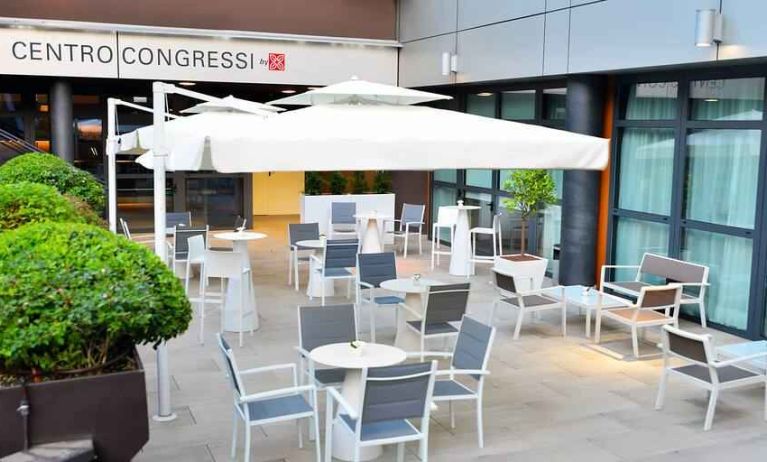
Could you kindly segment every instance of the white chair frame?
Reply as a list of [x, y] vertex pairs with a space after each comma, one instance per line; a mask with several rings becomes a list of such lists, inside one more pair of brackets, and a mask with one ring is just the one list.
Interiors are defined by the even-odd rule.
[[432, 226], [431, 270], [435, 269], [435, 255], [436, 257], [436, 264], [440, 265], [440, 255], [452, 255], [452, 247], [447, 251], [441, 251], [440, 234], [440, 229], [448, 229], [450, 233], [450, 238], [451, 246], [454, 241], [455, 228], [457, 221], [457, 211], [445, 208], [441, 206], [438, 209], [437, 221], [434, 222]]
[[[325, 268], [324, 259], [327, 254], [327, 241], [326, 241], [322, 260], [315, 254], [310, 255], [310, 257], [314, 263], [314, 271], [321, 271], [321, 277], [322, 281], [321, 288], [321, 305], [325, 305], [325, 281], [329, 279], [334, 281], [346, 279], [348, 281], [347, 286], [347, 298], [351, 298], [352, 285], [357, 278], [356, 271], [350, 271], [350, 275], [336, 276], [327, 276], [325, 273]], [[314, 297], [310, 295], [308, 299], [313, 300]]]
[[[206, 264], [203, 267], [200, 278], [200, 308], [199, 312], [200, 320], [200, 327], [199, 340], [201, 345], [204, 345], [204, 333], [206, 305], [212, 303], [220, 305], [220, 327], [219, 332], [223, 334], [225, 321], [225, 308], [228, 279], [238, 277], [242, 279], [240, 286], [239, 321], [239, 347], [243, 347], [244, 317], [245, 317], [244, 308], [250, 288], [250, 282], [246, 283], [246, 278], [250, 278], [251, 270], [242, 264], [237, 267], [228, 267], [226, 272], [210, 274], [210, 267], [216, 265], [213, 261], [217, 254], [230, 255], [234, 255], [241, 258], [240, 254], [236, 252], [218, 251], [213, 251], [207, 250], [205, 257]], [[208, 292], [207, 288], [210, 278], [217, 278], [220, 282], [220, 292]], [[252, 326], [249, 334], [253, 334]], [[212, 300], [208, 297], [212, 295]]]
[[395, 245], [397, 239], [403, 239], [403, 258], [407, 258], [408, 252], [408, 244], [410, 240], [411, 227], [417, 227], [417, 235], [419, 256], [422, 252], [422, 240], [423, 242], [422, 230], [424, 223], [425, 206], [416, 204], [406, 204], [408, 205], [421, 207], [421, 212], [419, 221], [413, 221], [405, 222], [400, 219], [390, 220], [396, 228], [398, 224], [398, 228], [391, 232]]
[[[475, 227], [470, 229], [470, 233], [472, 244], [472, 263], [488, 263], [493, 264], [497, 256], [503, 255], [502, 246], [502, 230], [500, 220], [502, 213], [500, 212], [493, 215], [492, 223], [492, 227]], [[488, 235], [492, 236], [493, 255], [489, 256], [481, 256], [477, 255], [477, 235]]]

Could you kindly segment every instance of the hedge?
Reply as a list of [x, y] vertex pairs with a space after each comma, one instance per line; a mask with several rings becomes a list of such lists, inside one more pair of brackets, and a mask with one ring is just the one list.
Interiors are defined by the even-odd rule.
[[[48, 221], [61, 222], [83, 223], [87, 221], [76, 208], [74, 204], [61, 195], [55, 188], [46, 185], [26, 182], [0, 185], [0, 231], [5, 231], [17, 228], [26, 224]], [[83, 203], [87, 210], [92, 214], [87, 205]]]

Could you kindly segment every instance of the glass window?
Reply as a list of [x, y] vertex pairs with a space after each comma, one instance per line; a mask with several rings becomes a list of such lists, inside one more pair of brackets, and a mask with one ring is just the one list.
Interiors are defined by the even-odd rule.
[[566, 88], [556, 88], [552, 89], [543, 89], [543, 118], [547, 120], [557, 120], [564, 121], [566, 117]]
[[[492, 227], [493, 208], [492, 204], [493, 198], [492, 194], [473, 191], [466, 191], [464, 198], [464, 205], [479, 206], [479, 210], [473, 210], [469, 211], [469, 219], [470, 227]], [[483, 256], [493, 255], [492, 236], [486, 235], [476, 235], [477, 254]]]
[[564, 170], [549, 170], [549, 174], [550, 174], [554, 182], [555, 186], [555, 193], [556, 197], [560, 200], [562, 199], [563, 183], [563, 178]]
[[640, 128], [628, 128], [623, 131], [620, 144], [618, 207], [624, 209], [666, 215], [670, 214], [675, 140], [673, 129]]
[[24, 138], [24, 123], [22, 115], [14, 115], [0, 114], [0, 129], [8, 132], [15, 136], [20, 138]]
[[513, 91], [503, 92], [501, 96], [501, 118], [508, 120], [533, 120], [535, 117], [535, 90], [523, 90], [521, 91]]
[[[709, 278], [710, 285], [706, 294], [706, 312], [708, 320], [733, 328], [743, 330], [747, 327], [752, 249], [751, 239], [714, 233], [695, 229], [686, 229], [683, 236], [681, 259], [702, 264], [710, 267]], [[697, 316], [697, 306], [689, 310]]]
[[15, 112], [20, 110], [22, 99], [21, 94], [15, 93], [0, 93], [0, 113], [10, 113]]
[[664, 120], [675, 119], [677, 112], [677, 104], [678, 82], [654, 82], [650, 83], [642, 83], [629, 86], [629, 94], [626, 103], [625, 119], [634, 120]]
[[471, 114], [472, 114], [495, 118], [496, 116], [496, 104], [497, 94], [486, 92], [475, 94], [471, 94], [467, 95], [467, 107], [466, 111]]
[[[615, 241], [615, 253], [614, 264], [619, 265], [639, 265], [644, 253], [648, 252], [666, 256], [668, 252], [669, 228], [668, 224], [640, 220], [624, 217], [618, 217]], [[636, 274], [635, 270], [617, 270], [614, 279], [619, 280], [633, 280]], [[661, 281], [647, 281], [649, 282], [661, 282]]]
[[434, 180], [453, 183], [457, 182], [457, 170], [453, 169], [448, 169], [444, 170], [434, 170]]
[[244, 179], [240, 176], [212, 176], [208, 177], [186, 178], [186, 210], [190, 211], [195, 225], [207, 224], [213, 227], [230, 228], [238, 215], [243, 215], [243, 187]]
[[691, 110], [690, 115], [693, 120], [761, 120], [763, 116], [764, 78], [744, 78], [742, 79], [727, 79], [694, 81], [690, 83], [690, 90]]
[[493, 188], [493, 170], [487, 169], [467, 169], [466, 172], [466, 185], [487, 188]]
[[560, 244], [561, 228], [561, 213], [562, 209], [560, 205], [549, 205], [544, 210], [539, 213], [538, 232], [538, 244], [537, 255], [548, 259], [548, 270], [552, 273], [552, 277], [558, 281], [558, 262], [554, 260], [554, 248]]
[[685, 216], [690, 219], [717, 224], [747, 228], [754, 228], [759, 160], [759, 151], [761, 134], [759, 130], [695, 130], [690, 132], [687, 138], [688, 151], [686, 165], [685, 198]]
[[[436, 223], [439, 217], [439, 206], [445, 206], [456, 205], [457, 197], [457, 190], [453, 188], [441, 186], [435, 186], [433, 190], [432, 207], [432, 220]], [[446, 228], [441, 228], [440, 230], [439, 239], [445, 242], [450, 242], [450, 231]]]

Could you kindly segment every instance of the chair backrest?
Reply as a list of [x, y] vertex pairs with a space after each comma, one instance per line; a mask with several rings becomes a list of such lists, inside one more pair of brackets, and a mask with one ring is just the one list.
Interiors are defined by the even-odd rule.
[[331, 224], [356, 224], [356, 220], [354, 216], [356, 213], [356, 202], [331, 202]]
[[410, 204], [405, 203], [403, 205], [401, 217], [400, 218], [403, 225], [406, 223], [422, 223], [425, 210], [425, 205]]
[[678, 310], [681, 299], [682, 287], [680, 284], [670, 284], [662, 286], [652, 286], [642, 287], [639, 294], [636, 305], [641, 309], [659, 309], [669, 307], [674, 308], [674, 316], [678, 315]]
[[236, 220], [235, 218], [234, 226], [234, 230], [238, 230], [241, 228], [245, 228], [247, 224], [247, 219], [239, 215], [238, 214]]
[[507, 292], [510, 294], [516, 294], [518, 289], [517, 289], [515, 280], [513, 276], [509, 274], [502, 272], [496, 268], [492, 268], [494, 276], [494, 281], [496, 286], [500, 291]]
[[123, 233], [126, 238], [131, 239], [131, 234], [127, 223], [123, 218], [119, 218], [119, 222]]
[[207, 225], [202, 227], [174, 227], [174, 254], [176, 259], [186, 259], [189, 249], [188, 239], [194, 236], [202, 236], [205, 244], [207, 241], [208, 227]]
[[[456, 369], [485, 370], [489, 359], [491, 347], [495, 334], [495, 328], [479, 322], [468, 316], [464, 316], [461, 325], [457, 340], [455, 346], [451, 365]], [[478, 379], [482, 376], [474, 375], [474, 379]]]
[[429, 362], [374, 368], [365, 371], [364, 394], [361, 412], [361, 422], [365, 423], [428, 417], [429, 409], [437, 361]]
[[431, 324], [460, 321], [466, 312], [470, 288], [470, 283], [458, 283], [456, 284], [449, 284], [430, 286], [427, 298], [425, 314], [425, 324]]
[[364, 282], [375, 287], [380, 287], [381, 282], [388, 280], [397, 278], [396, 262], [394, 252], [385, 252], [383, 253], [376, 253], [358, 254], [358, 273], [360, 282]]
[[492, 222], [492, 228], [496, 233], [500, 230], [501, 224], [500, 220], [501, 220], [502, 213], [498, 212], [493, 215]]
[[320, 346], [337, 343], [347, 343], [357, 339], [356, 313], [353, 304], [337, 304], [339, 305], [311, 306], [298, 306], [298, 312], [299, 346], [305, 350], [310, 351]]
[[346, 239], [342, 240], [327, 240], [325, 248], [323, 269], [349, 268], [356, 266], [359, 243], [356, 239]]
[[664, 351], [687, 360], [703, 365], [710, 364], [711, 353], [713, 349], [710, 335], [698, 335], [666, 324], [663, 328], [663, 343]]
[[298, 241], [309, 240], [319, 240], [319, 223], [292, 223], [288, 225], [288, 229], [289, 245], [295, 245]]
[[652, 274], [663, 278], [670, 283], [674, 282], [685, 283], [703, 283], [707, 282], [709, 269], [707, 266], [696, 264], [651, 253], [645, 253], [640, 264], [640, 273]]
[[457, 221], [458, 211], [457, 209], [440, 206], [438, 209], [437, 219], [437, 223], [444, 225], [455, 225]]
[[191, 212], [170, 212], [166, 214], [166, 228], [181, 227], [186, 227], [191, 226]]
[[205, 276], [216, 278], [241, 278], [244, 267], [243, 255], [239, 252], [225, 251], [219, 251], [205, 250]]
[[187, 242], [188, 246], [187, 259], [192, 260], [199, 260], [204, 259], [205, 254], [206, 250], [206, 245], [205, 238], [201, 235], [195, 235], [188, 238]]
[[246, 395], [245, 389], [241, 379], [231, 347], [221, 334], [216, 334], [218, 342], [219, 348], [222, 354], [225, 366], [225, 371], [227, 376], [230, 380], [230, 384], [234, 393], [238, 397]]

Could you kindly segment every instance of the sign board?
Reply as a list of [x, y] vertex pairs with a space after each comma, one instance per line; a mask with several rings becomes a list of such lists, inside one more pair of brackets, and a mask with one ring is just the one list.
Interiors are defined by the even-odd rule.
[[117, 32], [85, 32], [35, 29], [0, 28], [0, 74], [6, 74], [158, 80], [182, 80], [257, 83], [322, 85], [349, 79], [353, 74], [363, 79], [396, 85], [397, 67], [397, 49], [392, 47], [348, 44], [333, 44], [251, 39], [225, 39], [217, 37], [192, 37], [137, 34]]

